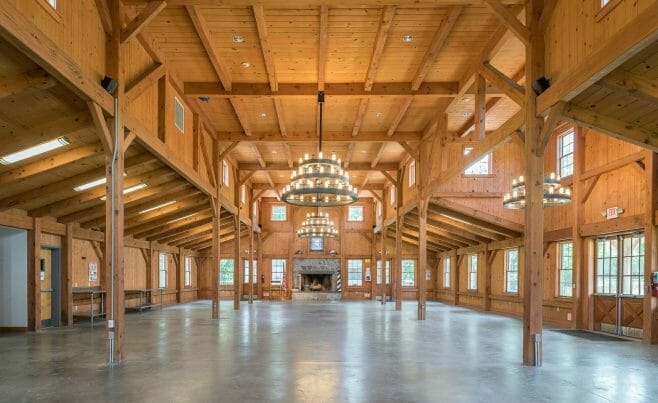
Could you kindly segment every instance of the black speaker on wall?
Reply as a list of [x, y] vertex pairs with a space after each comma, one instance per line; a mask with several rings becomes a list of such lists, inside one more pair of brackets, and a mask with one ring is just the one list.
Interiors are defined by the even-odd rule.
[[542, 76], [532, 82], [532, 87], [536, 94], [536, 95], [540, 95], [542, 93], [550, 87], [550, 83], [548, 79], [546, 77]]
[[111, 77], [107, 76], [106, 76], [102, 79], [101, 84], [101, 85], [109, 94], [113, 94], [116, 90], [118, 84], [116, 80]]

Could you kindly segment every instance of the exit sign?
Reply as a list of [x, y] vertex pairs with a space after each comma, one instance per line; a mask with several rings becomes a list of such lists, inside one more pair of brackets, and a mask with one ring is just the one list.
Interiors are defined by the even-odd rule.
[[612, 208], [607, 208], [606, 213], [606, 218], [609, 219], [615, 219], [619, 217], [619, 211], [618, 207], [610, 207]]

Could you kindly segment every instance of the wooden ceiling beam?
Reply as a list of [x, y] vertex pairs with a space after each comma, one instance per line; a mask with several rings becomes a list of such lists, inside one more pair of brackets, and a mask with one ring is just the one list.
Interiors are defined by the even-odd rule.
[[148, 89], [157, 83], [166, 73], [166, 69], [164, 65], [157, 62], [125, 87], [125, 100], [128, 104], [136, 99]]
[[195, 28], [195, 30], [204, 48], [214, 70], [226, 91], [232, 91], [232, 81], [228, 71], [221, 62], [213, 46], [210, 29], [208, 27], [202, 15], [201, 15], [199, 7], [188, 3], [185, 7]]
[[399, 125], [406, 114], [407, 111], [413, 101], [413, 96], [407, 96], [404, 100], [398, 111], [392, 121], [387, 132], [387, 136], [393, 136]]
[[428, 214], [428, 225], [440, 228], [454, 236], [458, 236], [462, 238], [471, 240], [474, 243], [482, 243], [499, 240], [503, 238], [500, 234], [490, 232], [466, 223], [459, 222], [439, 214], [434, 213], [430, 211]]
[[526, 26], [522, 24], [510, 10], [504, 6], [500, 0], [484, 0], [485, 3], [508, 29], [515, 34], [518, 39], [527, 47], [530, 45], [530, 32]]
[[365, 79], [364, 88], [365, 91], [370, 91], [375, 81], [376, 75], [389, 33], [390, 29], [392, 25], [396, 10], [395, 6], [386, 5], [382, 10], [374, 45]]
[[515, 81], [494, 67], [486, 61], [478, 70], [479, 75], [483, 76], [488, 81], [503, 91], [506, 95], [520, 106], [524, 106], [525, 93], [525, 89]]
[[380, 147], [374, 159], [372, 160], [370, 165], [372, 169], [373, 168], [376, 167], [379, 163], [380, 160], [387, 145], [387, 144], [388, 143], [385, 142], [381, 143]]
[[236, 116], [243, 130], [244, 135], [251, 136], [252, 132], [248, 123], [247, 118], [247, 114], [244, 109], [241, 99], [236, 98], [232, 98], [228, 100], [232, 106]]
[[[353, 137], [351, 131], [333, 132], [323, 132], [323, 142], [385, 142], [414, 141], [416, 142], [421, 140], [421, 132], [397, 132], [394, 138], [389, 137], [386, 132], [361, 132], [359, 136]], [[243, 132], [216, 132], [222, 141], [243, 141], [247, 140], [250, 142], [274, 142], [279, 143], [284, 140], [278, 132], [253, 132], [249, 138], [245, 137]], [[317, 143], [318, 139], [316, 132], [288, 132], [285, 141], [289, 143], [302, 142]]]
[[[476, 4], [483, 4], [483, 0], [396, 0], [395, 4], [399, 7], [424, 8], [433, 8], [458, 5], [462, 5], [466, 6]], [[352, 0], [331, 0], [330, 5], [337, 8], [380, 8], [384, 2], [381, 0], [360, 0], [356, 3]], [[168, 0], [169, 6], [182, 6], [191, 5], [211, 7], [216, 7], [219, 0]], [[298, 0], [294, 5], [296, 9], [313, 8], [318, 8], [329, 3], [325, 0]], [[272, 8], [289, 8], [291, 5], [289, 0], [257, 0], [252, 2], [254, 4], [260, 4]], [[220, 4], [224, 7], [244, 7], [244, 0], [222, 0]], [[501, 3], [507, 5], [519, 5], [524, 4], [524, 0], [502, 0]], [[148, 0], [124, 0], [123, 3], [127, 5], [139, 5], [143, 4]]]
[[[273, 163], [262, 166], [258, 163], [239, 163], [237, 168], [241, 171], [245, 170], [248, 171], [291, 171], [287, 164]], [[350, 171], [393, 171], [398, 169], [398, 163], [381, 163], [374, 166], [367, 162], [365, 163], [352, 163], [350, 166]], [[298, 164], [294, 164], [295, 169]]]
[[293, 163], [292, 155], [290, 147], [288, 143], [284, 141], [283, 146], [285, 155], [288, 165], [288, 167], [292, 169], [294, 164]]
[[[324, 83], [325, 97], [349, 97], [353, 98], [388, 97], [403, 97], [407, 96], [435, 98], [451, 98], [458, 95], [459, 87], [459, 82], [426, 82], [421, 84], [419, 88], [413, 89], [410, 83], [400, 82], [375, 82], [370, 85], [370, 90], [365, 89], [366, 83]], [[317, 96], [317, 84], [290, 83], [279, 83], [277, 92], [272, 91], [269, 84], [257, 83], [232, 83], [232, 90], [222, 89], [218, 82], [183, 82], [184, 95], [192, 97], [206, 96], [214, 98], [224, 98], [228, 99], [243, 98], [257, 98], [270, 97], [275, 98], [298, 97], [306, 97]], [[489, 88], [491, 94], [501, 94], [500, 90], [496, 88]], [[464, 94], [471, 88], [464, 89]]]
[[5, 127], [0, 127], [0, 148], [3, 154], [17, 151], [26, 148], [31, 147], [44, 142], [49, 141], [61, 136], [71, 135], [82, 130], [90, 128], [92, 124], [88, 110], [76, 113], [53, 120], [48, 120], [33, 127], [28, 129], [22, 129], [16, 130]]
[[443, 199], [430, 198], [430, 207], [433, 212], [437, 212], [446, 216], [465, 221], [475, 226], [479, 226], [494, 232], [510, 237], [517, 237], [524, 232], [524, 226], [518, 223], [466, 206]]
[[226, 158], [233, 149], [239, 145], [240, 141], [232, 141], [227, 148], [222, 151], [219, 156], [219, 160], [222, 160]]
[[262, 53], [265, 66], [269, 81], [271, 91], [275, 92], [278, 91], [278, 80], [274, 63], [273, 54], [267, 31], [267, 24], [265, 18], [264, 6], [261, 4], [252, 5], [252, 8], [255, 20]]
[[125, 28], [122, 29], [120, 37], [121, 44], [124, 44], [141, 32], [167, 5], [167, 1], [161, 0], [163, 1], [151, 1], [147, 3], [145, 8], [143, 8], [139, 14], [127, 24]]
[[106, 36], [111, 36], [113, 30], [111, 16], [108, 5], [106, 0], [95, 0], [95, 5], [102, 25]]
[[168, 217], [173, 215], [177, 215], [182, 212], [188, 214], [191, 212], [196, 212], [195, 208], [201, 208], [207, 206], [207, 198], [204, 194], [197, 194], [181, 200], [174, 204], [136, 216], [127, 222], [125, 226], [127, 228], [132, 228], [158, 220], [162, 220], [164, 217]]
[[205, 225], [198, 226], [191, 229], [166, 236], [157, 236], [157, 242], [162, 243], [173, 245], [179, 244], [194, 239], [212, 232], [212, 224], [207, 224]]
[[602, 79], [599, 83], [600, 84], [613, 89], [617, 91], [621, 91], [631, 97], [655, 104], [658, 104], [658, 83], [655, 79], [653, 81], [638, 75], [618, 69]]
[[170, 214], [162, 215], [157, 219], [137, 225], [131, 225], [126, 227], [125, 230], [126, 235], [133, 235], [137, 238], [144, 238], [144, 236], [138, 235], [144, 232], [161, 228], [167, 225], [173, 221], [189, 215], [193, 214], [197, 215], [203, 212], [210, 213], [210, 207], [208, 203], [202, 203], [187, 208], [178, 210]]
[[366, 109], [367, 111], [368, 99], [363, 97], [360, 101], [357, 111], [351, 135], [354, 137], [358, 134], [361, 126], [365, 117]]
[[317, 91], [325, 91], [326, 69], [326, 65], [328, 54], [328, 29], [329, 25], [328, 20], [329, 15], [328, 6], [325, 4], [321, 4], [320, 7], [319, 47], [318, 52], [318, 80]]
[[89, 100], [88, 106], [91, 116], [93, 122], [98, 136], [101, 144], [107, 156], [112, 156], [114, 148], [114, 143], [112, 139], [108, 125], [106, 121], [102, 110], [99, 105]]
[[[351, 163], [351, 161], [353, 154], [354, 148], [355, 146], [353, 142], [349, 142], [344, 162], [344, 165], [345, 169], [349, 168]], [[361, 136], [361, 141], [363, 138], [363, 136]]]
[[407, 142], [398, 142], [413, 159], [417, 161], [419, 160], [419, 150], [417, 149], [412, 148]]
[[412, 80], [411, 84], [412, 90], [418, 90], [433, 65], [442, 49], [445, 45], [450, 34], [460, 15], [463, 10], [463, 6], [453, 6], [448, 11], [446, 16], [441, 22], [430, 43], [430, 46], [426, 52]]
[[157, 239], [158, 234], [165, 234], [167, 233], [172, 234], [179, 231], [183, 231], [198, 227], [198, 226], [205, 225], [212, 222], [212, 211], [207, 211], [205, 212], [201, 212], [193, 216], [169, 223], [164, 224], [159, 226], [155, 226], [144, 231], [135, 233], [133, 237], [143, 239]]
[[278, 98], [274, 98], [273, 101], [274, 105], [281, 136], [284, 137], [288, 134], [287, 133], [284, 115], [284, 109], [282, 104], [282, 100]]
[[34, 70], [25, 72], [9, 77], [5, 77], [0, 84], [0, 99], [7, 97], [13, 96], [35, 91], [45, 90], [54, 87], [58, 82], [42, 69], [39, 68]]

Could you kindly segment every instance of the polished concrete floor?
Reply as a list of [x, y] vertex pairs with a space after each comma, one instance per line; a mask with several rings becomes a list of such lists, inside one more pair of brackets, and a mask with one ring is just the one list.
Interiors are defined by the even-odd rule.
[[394, 311], [394, 305], [365, 302], [300, 304], [259, 302], [234, 312], [230, 301], [222, 304], [223, 319], [211, 321], [209, 302], [201, 301], [154, 311], [127, 315], [127, 363], [117, 367], [104, 366], [105, 343], [103, 326], [77, 325], [73, 328], [46, 330], [36, 334], [0, 335], [0, 401], [136, 401], [159, 402], [213, 401], [232, 402], [272, 401], [281, 402], [412, 402], [445, 401], [523, 402], [534, 401], [559, 402], [628, 402], [655, 401], [658, 394], [658, 348], [631, 341], [591, 341], [547, 330], [544, 334], [544, 366], [539, 368], [521, 366], [521, 325], [518, 320], [435, 303], [428, 304], [428, 319], [423, 322], [416, 321], [416, 303], [404, 303], [402, 313]]

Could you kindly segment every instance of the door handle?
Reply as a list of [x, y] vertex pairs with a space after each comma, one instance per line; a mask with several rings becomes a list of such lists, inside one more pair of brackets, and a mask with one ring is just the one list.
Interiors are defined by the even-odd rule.
[[41, 289], [41, 292], [52, 292], [54, 291], [53, 288], [44, 288], [46, 289]]

